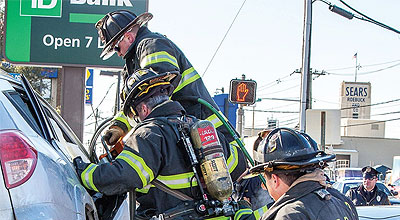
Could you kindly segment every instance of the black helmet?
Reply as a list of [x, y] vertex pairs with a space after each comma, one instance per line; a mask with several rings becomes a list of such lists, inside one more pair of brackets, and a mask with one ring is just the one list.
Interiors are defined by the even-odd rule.
[[255, 173], [264, 171], [271, 172], [294, 170], [296, 170], [315, 167], [316, 165], [323, 166], [327, 164], [325, 162], [332, 161], [335, 157], [335, 155], [328, 155], [322, 151], [319, 151], [316, 142], [311, 137], [306, 134], [298, 132], [288, 128], [277, 128], [272, 131], [259, 145], [255, 153], [254, 151], [255, 161], [259, 164], [251, 169], [250, 172]]
[[107, 14], [95, 24], [95, 28], [96, 27], [101, 40], [104, 45], [104, 48], [100, 56], [102, 58], [105, 60], [111, 57], [114, 53], [114, 47], [117, 42], [129, 28], [136, 24], [141, 26], [148, 22], [148, 21], [152, 19], [153, 15], [146, 12], [138, 16], [136, 16], [133, 12], [126, 10], [116, 10], [118, 11], [111, 12]]
[[174, 71], [158, 74], [150, 69], [139, 69], [132, 74], [126, 81], [122, 92], [121, 97], [124, 103], [123, 106], [123, 111], [126, 116], [129, 116], [129, 113], [134, 113], [132, 114], [137, 115], [135, 108], [139, 103], [153, 96], [164, 94], [169, 96], [173, 93], [174, 87], [170, 82], [178, 75], [178, 71]]

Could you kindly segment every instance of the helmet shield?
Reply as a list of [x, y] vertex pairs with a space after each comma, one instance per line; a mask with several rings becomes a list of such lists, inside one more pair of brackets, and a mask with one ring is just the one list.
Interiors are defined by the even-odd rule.
[[[255, 158], [259, 165], [251, 169], [256, 172], [262, 170], [266, 166], [275, 167], [279, 165], [285, 169], [290, 169], [295, 168], [289, 166], [306, 166], [319, 163], [321, 161], [331, 160], [336, 156], [332, 155], [327, 155], [323, 152], [317, 149], [316, 142], [312, 140], [310, 136], [300, 133], [288, 128], [277, 128], [272, 131], [259, 145], [257, 149], [254, 153]], [[288, 166], [281, 166], [286, 165]]]
[[94, 25], [98, 31], [99, 36], [104, 46], [103, 50], [100, 56], [102, 58], [105, 60], [111, 57], [115, 53], [114, 49], [118, 41], [132, 26], [137, 25], [141, 26], [148, 22], [148, 21], [152, 19], [153, 15], [146, 12], [138, 16], [136, 16], [133, 12], [126, 10], [116, 10], [118, 11], [111, 12], [107, 14]]
[[152, 70], [146, 69], [139, 69], [130, 76], [125, 83], [121, 96], [124, 102], [123, 107], [123, 111], [126, 116], [129, 116], [130, 113], [137, 115], [135, 108], [137, 104], [153, 96], [163, 94], [169, 96], [173, 93], [174, 87], [170, 82], [178, 75], [178, 71], [169, 72], [158, 74]]

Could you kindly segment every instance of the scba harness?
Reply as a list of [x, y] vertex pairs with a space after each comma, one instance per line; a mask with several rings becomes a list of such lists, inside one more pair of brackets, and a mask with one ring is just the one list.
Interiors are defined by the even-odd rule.
[[[211, 122], [204, 120], [198, 120], [193, 117], [182, 115], [184, 116], [164, 117], [158, 117], [145, 120], [135, 129], [148, 124], [154, 124], [162, 129], [166, 126], [170, 127], [174, 132], [178, 141], [177, 146], [186, 156], [192, 170], [200, 192], [200, 195], [193, 195], [193, 190], [196, 186], [190, 185], [192, 195], [190, 197], [177, 190], [171, 189], [155, 178], [152, 182], [157, 188], [183, 201], [181, 204], [161, 214], [152, 217], [151, 219], [208, 219], [218, 217], [223, 217], [217, 219], [227, 219], [231, 216], [233, 217], [236, 211], [239, 210], [239, 205], [233, 200], [231, 196], [233, 192], [233, 184], [227, 167], [223, 149], [220, 143], [215, 127]], [[138, 219], [145, 219], [140, 217]]]

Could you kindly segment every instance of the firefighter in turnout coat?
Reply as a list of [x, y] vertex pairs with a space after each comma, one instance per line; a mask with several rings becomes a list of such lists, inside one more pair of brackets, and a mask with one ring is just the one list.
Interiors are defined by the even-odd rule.
[[[184, 109], [178, 102], [170, 100], [169, 97], [172, 93], [174, 88], [171, 82], [177, 77], [177, 72], [170, 72], [158, 74], [150, 70], [138, 70], [129, 77], [124, 88], [127, 95], [123, 109], [124, 113], [129, 116], [138, 118], [139, 124], [127, 135], [124, 149], [112, 163], [96, 164], [84, 163], [79, 157], [74, 159], [74, 163], [84, 185], [88, 189], [108, 195], [120, 194], [135, 189], [138, 193], [137, 200], [140, 204], [137, 210], [139, 219], [148, 219], [153, 216], [166, 215], [171, 212], [180, 214], [169, 219], [191, 219], [199, 213], [193, 212], [196, 202], [200, 196], [198, 183], [195, 178], [188, 156], [184, 148], [178, 144], [179, 136], [176, 129], [180, 124], [194, 122], [196, 118], [187, 116]], [[233, 181], [247, 168], [243, 158], [238, 158], [229, 151], [229, 145], [222, 134], [219, 137], [230, 175]], [[155, 179], [166, 187], [180, 192], [194, 201], [185, 201], [152, 185]], [[222, 216], [217, 219], [230, 219]]]

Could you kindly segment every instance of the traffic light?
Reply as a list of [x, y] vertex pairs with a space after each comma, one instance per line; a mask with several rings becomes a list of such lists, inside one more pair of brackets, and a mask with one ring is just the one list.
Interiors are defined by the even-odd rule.
[[254, 104], [256, 100], [256, 91], [257, 83], [253, 80], [246, 80], [232, 79], [230, 82], [229, 98], [230, 102], [234, 103], [243, 104]]

